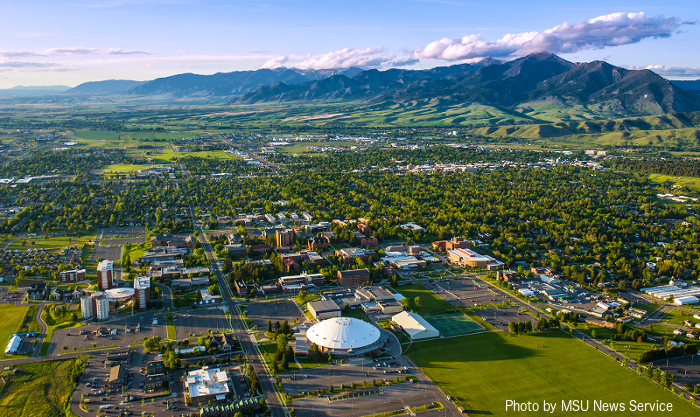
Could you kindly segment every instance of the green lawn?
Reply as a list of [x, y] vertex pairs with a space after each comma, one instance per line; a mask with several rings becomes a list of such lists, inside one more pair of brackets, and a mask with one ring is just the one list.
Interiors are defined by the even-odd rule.
[[94, 240], [97, 235], [93, 232], [79, 232], [71, 234], [67, 236], [48, 236], [37, 238], [25, 238], [14, 241], [8, 246], [8, 250], [16, 250], [25, 251], [30, 248], [61, 249], [67, 246], [82, 246], [83, 244]]
[[173, 318], [173, 314], [168, 314], [167, 316], [166, 314], [167, 334], [167, 338], [171, 340], [177, 340], [176, 334], [176, 330]]
[[692, 313], [688, 312], [678, 309], [672, 309], [663, 316], [661, 318], [662, 321], [670, 323], [677, 325], [682, 326], [684, 321], [689, 320], [694, 323], [700, 322], [700, 320], [694, 318]]
[[[629, 412], [629, 400], [649, 402], [661, 401], [673, 404], [673, 416], [694, 416], [698, 412], [690, 404], [624, 367], [617, 362], [560, 331], [553, 331], [511, 337], [502, 332], [490, 333], [416, 343], [406, 352], [419, 367], [449, 395], [453, 396], [471, 415], [528, 415], [505, 409], [506, 399], [521, 403], [530, 401], [540, 403], [540, 413], [529, 413], [529, 415], [542, 415], [542, 401], [558, 403], [558, 407], [552, 415], [562, 416], [569, 415], [561, 412], [561, 401], [571, 399], [590, 400], [592, 412], [593, 400], [620, 403], [624, 403], [628, 412], [616, 413], [610, 415], [641, 415]], [[668, 415], [669, 413], [647, 413], [643, 415]]]
[[3, 376], [7, 381], [0, 399], [0, 417], [43, 417], [62, 416], [70, 399], [76, 384], [71, 377], [72, 372], [82, 372], [83, 358], [78, 358], [62, 361], [48, 361], [29, 364], [18, 365], [16, 374], [11, 375], [9, 371], [3, 372]]
[[17, 307], [12, 304], [0, 304], [0, 346], [4, 349], [7, 345], [12, 335], [18, 331], [29, 309], [29, 306], [25, 306]]
[[354, 308], [356, 309], [350, 309], [346, 311], [343, 310], [341, 313], [341, 316], [346, 317], [350, 317], [359, 319], [365, 321], [369, 321], [367, 317], [367, 315], [363, 310], [359, 308]]
[[36, 316], [39, 306], [37, 305], [30, 305], [22, 324], [15, 332], [33, 332], [31, 331], [41, 332], [41, 327], [36, 318]]
[[641, 304], [635, 304], [630, 307], [646, 311], [647, 313], [651, 313], [657, 310], [661, 307], [661, 305], [655, 302], [651, 302], [653, 303]]
[[[406, 286], [401, 286], [397, 288], [398, 292], [411, 301], [410, 309], [421, 315], [438, 313], [451, 310], [454, 310], [454, 306], [433, 293], [420, 284], [413, 284]], [[420, 297], [422, 306], [417, 306], [415, 302], [415, 297]]]

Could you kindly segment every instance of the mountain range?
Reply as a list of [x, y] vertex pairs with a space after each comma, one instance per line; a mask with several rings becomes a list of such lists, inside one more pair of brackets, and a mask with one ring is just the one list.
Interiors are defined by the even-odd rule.
[[657, 114], [681, 111], [700, 111], [700, 95], [687, 91], [649, 70], [629, 70], [601, 61], [582, 63], [569, 62], [555, 55], [543, 52], [506, 62], [493, 60], [468, 66], [438, 68], [430, 70], [366, 70], [351, 77], [336, 75], [320, 80], [293, 85], [282, 83], [261, 87], [231, 99], [230, 104], [243, 104], [324, 100], [359, 100], [371, 103], [416, 103], [454, 105], [467, 103], [509, 108], [540, 102], [551, 102], [562, 106], [583, 105], [606, 109], [625, 114]]
[[47, 95], [59, 100], [78, 100], [99, 97], [118, 100], [165, 101], [201, 100], [231, 104], [330, 101], [359, 101], [369, 104], [426, 104], [446, 106], [477, 104], [508, 109], [526, 107], [535, 103], [548, 103], [564, 107], [580, 105], [593, 109], [621, 115], [645, 115], [675, 112], [700, 111], [700, 81], [670, 81], [649, 70], [629, 70], [601, 61], [575, 63], [542, 51], [509, 62], [488, 58], [477, 62], [419, 70], [395, 69], [384, 70], [353, 68], [310, 70], [291, 68], [264, 69], [202, 75], [185, 73], [148, 81], [116, 80], [88, 82], [72, 88], [62, 86], [40, 87], [18, 87], [0, 91], [0, 97], [37, 96]]

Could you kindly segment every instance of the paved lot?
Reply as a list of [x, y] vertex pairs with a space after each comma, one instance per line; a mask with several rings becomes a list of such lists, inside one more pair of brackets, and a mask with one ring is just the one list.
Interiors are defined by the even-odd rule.
[[433, 291], [442, 298], [450, 302], [454, 305], [460, 305], [466, 307], [471, 307], [493, 303], [499, 303], [505, 301], [501, 295], [496, 293], [482, 282], [470, 279], [464, 280], [452, 280], [433, 283], [425, 283], [426, 287]]
[[656, 367], [659, 367], [663, 370], [674, 376], [679, 384], [683, 386], [689, 383], [696, 385], [700, 385], [700, 356], [696, 355], [690, 355], [681, 357], [656, 361], [652, 364]]
[[121, 249], [119, 245], [107, 243], [105, 246], [96, 246], [93, 251], [91, 257], [91, 262], [96, 262], [98, 258], [102, 258], [116, 262], [120, 261], [121, 257]]
[[273, 324], [277, 321], [281, 323], [287, 319], [291, 327], [296, 320], [300, 323], [307, 321], [307, 317], [303, 313], [294, 300], [288, 299], [278, 299], [273, 301], [261, 302], [252, 302], [245, 307], [248, 312], [248, 318], [252, 320], [253, 326], [257, 326], [264, 331], [267, 325], [267, 321], [271, 320]]
[[[74, 346], [79, 350], [83, 348], [89, 349], [93, 348], [93, 343], [98, 347], [114, 345], [124, 347], [128, 346], [135, 342], [141, 342], [144, 337], [158, 336], [162, 338], [166, 338], [167, 332], [165, 321], [165, 317], [161, 316], [158, 325], [153, 325], [151, 319], [154, 314], [147, 314], [140, 316], [135, 316], [99, 324], [88, 324], [76, 329], [61, 329], [55, 331], [48, 352], [51, 357], [63, 351], [62, 346], [68, 346], [68, 350], [72, 351]], [[98, 327], [105, 329], [116, 329], [116, 335], [112, 335], [101, 337], [90, 333], [97, 331]], [[131, 332], [126, 332], [127, 325], [134, 330]], [[141, 326], [140, 332], [135, 329], [140, 322]], [[80, 334], [81, 330], [89, 334]]]
[[103, 230], [103, 238], [108, 239], [122, 238], [126, 238], [141, 237], [145, 235], [145, 229], [142, 227], [124, 227], [122, 228], [108, 228]]
[[[433, 386], [424, 382], [416, 383], [407, 382], [389, 386], [381, 385], [383, 393], [352, 399], [329, 402], [326, 397], [309, 397], [301, 399], [295, 399], [292, 406], [296, 408], [298, 416], [359, 416], [401, 409], [407, 406], [416, 407], [431, 403], [435, 401], [447, 402]], [[305, 376], [298, 371], [296, 380], [290, 380], [290, 375], [285, 374], [283, 381], [284, 391], [291, 395], [321, 389], [327, 389], [331, 384], [338, 388], [342, 382], [348, 387], [353, 381], [359, 386], [363, 380], [370, 384], [373, 378], [378, 382], [383, 379], [394, 379], [398, 376], [402, 377], [406, 374], [399, 374], [395, 371], [403, 366], [409, 367], [409, 374], [418, 375], [403, 358], [399, 357], [393, 360], [383, 360], [377, 363], [365, 358], [353, 360], [350, 364], [304, 370]], [[451, 411], [443, 412], [420, 413], [424, 415], [453, 415]], [[392, 367], [383, 367], [383, 362]], [[374, 365], [380, 365], [375, 371]]]
[[181, 314], [176, 314], [177, 320], [175, 326], [178, 340], [186, 337], [190, 334], [197, 336], [205, 334], [210, 330], [213, 332], [217, 330], [221, 331], [230, 329], [229, 323], [225, 316], [225, 314], [221, 307], [210, 308], [206, 309], [201, 307]]
[[0, 303], [16, 304], [21, 302], [26, 295], [26, 291], [15, 290], [9, 291], [7, 286], [2, 286], [4, 287], [0, 287]]
[[521, 312], [519, 307], [498, 307], [500, 308], [482, 309], [474, 310], [474, 313], [479, 316], [499, 330], [503, 330], [507, 331], [509, 322], [531, 321], [534, 329], [536, 323], [536, 319], [526, 313]]

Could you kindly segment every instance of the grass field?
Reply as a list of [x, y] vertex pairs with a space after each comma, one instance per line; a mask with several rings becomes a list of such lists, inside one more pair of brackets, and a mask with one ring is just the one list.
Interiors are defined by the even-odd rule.
[[481, 325], [472, 320], [466, 315], [459, 311], [457, 312], [429, 315], [423, 317], [438, 330], [442, 336], [450, 336], [473, 333], [485, 330]]
[[8, 250], [13, 250], [17, 249], [21, 251], [25, 251], [30, 248], [59, 249], [62, 249], [67, 246], [81, 246], [87, 242], [91, 242], [96, 238], [96, 234], [93, 232], [81, 232], [65, 236], [52, 236], [46, 235], [45, 237], [35, 238], [25, 238], [14, 241], [8, 246]]
[[[450, 310], [454, 310], [454, 306], [433, 293], [420, 284], [414, 284], [406, 286], [401, 286], [396, 290], [411, 301], [410, 309], [421, 315], [426, 314], [432, 314], [444, 312]], [[417, 306], [415, 302], [415, 297], [420, 297], [422, 306]]]
[[167, 338], [171, 340], [177, 340], [175, 324], [173, 318], [173, 314], [169, 314], [166, 316], [167, 332]]
[[0, 346], [4, 349], [7, 345], [12, 335], [18, 331], [29, 309], [29, 306], [25, 306], [17, 307], [11, 304], [0, 304]]
[[11, 376], [9, 371], [2, 374], [7, 381], [0, 398], [0, 417], [52, 417], [65, 415], [64, 411], [76, 385], [70, 375], [75, 368], [81, 369], [82, 358], [61, 361], [50, 361], [27, 364], [17, 366], [17, 373]]
[[[418, 366], [449, 395], [453, 396], [471, 415], [542, 415], [542, 402], [557, 403], [559, 408], [549, 415], [564, 416], [569, 414], [561, 412], [561, 401], [571, 399], [590, 400], [592, 412], [593, 400], [629, 404], [630, 400], [649, 402], [661, 401], [673, 404], [673, 416], [689, 416], [697, 414], [697, 410], [686, 401], [682, 400], [609, 358], [560, 331], [550, 331], [512, 337], [502, 332], [490, 333], [418, 343], [414, 343], [407, 353]], [[540, 406], [540, 413], [520, 413], [505, 409], [506, 400], [521, 402], [537, 402]], [[630, 412], [616, 412], [609, 415], [641, 415]], [[668, 415], [669, 413], [647, 413], [643, 415]]]
[[341, 312], [341, 316], [346, 317], [350, 317], [359, 319], [365, 321], [369, 321], [367, 317], [367, 315], [363, 310], [359, 308], [354, 308], [356, 309], [350, 309], [347, 311], [343, 311]]
[[661, 183], [670, 182], [674, 184], [682, 187], [686, 187], [691, 190], [698, 192], [700, 192], [700, 178], [693, 177], [671, 176], [659, 174], [650, 174], [649, 177], [650, 181], [657, 183]]
[[682, 326], [684, 321], [688, 320], [694, 323], [700, 322], [699, 320], [694, 318], [694, 313], [690, 313], [679, 309], [672, 309], [659, 319], [662, 321], [670, 323], [677, 325]]

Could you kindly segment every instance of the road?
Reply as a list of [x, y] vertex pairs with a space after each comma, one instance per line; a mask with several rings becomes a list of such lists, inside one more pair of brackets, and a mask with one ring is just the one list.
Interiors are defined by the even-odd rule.
[[37, 321], [40, 325], [42, 329], [40, 338], [41, 339], [37, 338], [36, 347], [33, 352], [32, 357], [37, 357], [40, 351], [44, 340], [47, 334], [48, 328], [44, 321], [42, 320], [41, 315], [45, 304], [41, 302], [37, 311], [36, 318]]
[[156, 284], [161, 290], [161, 292], [163, 300], [165, 304], [165, 308], [167, 308], [174, 309], [174, 305], [171, 288], [163, 284], [158, 283]]
[[206, 238], [206, 234], [200, 226], [196, 226], [197, 221], [192, 207], [190, 204], [190, 211], [193, 224], [199, 235], [199, 239], [210, 263], [210, 269], [216, 276], [219, 282], [220, 291], [225, 302], [229, 309], [234, 330], [234, 336], [237, 337], [243, 350], [246, 354], [249, 362], [253, 367], [260, 383], [269, 409], [273, 417], [281, 417], [287, 415], [288, 411], [282, 404], [278, 396], [272, 380], [267, 373], [262, 362], [255, 345], [251, 340], [252, 335], [246, 332], [246, 328], [241, 318], [227, 280], [219, 268], [219, 265], [212, 247]]

